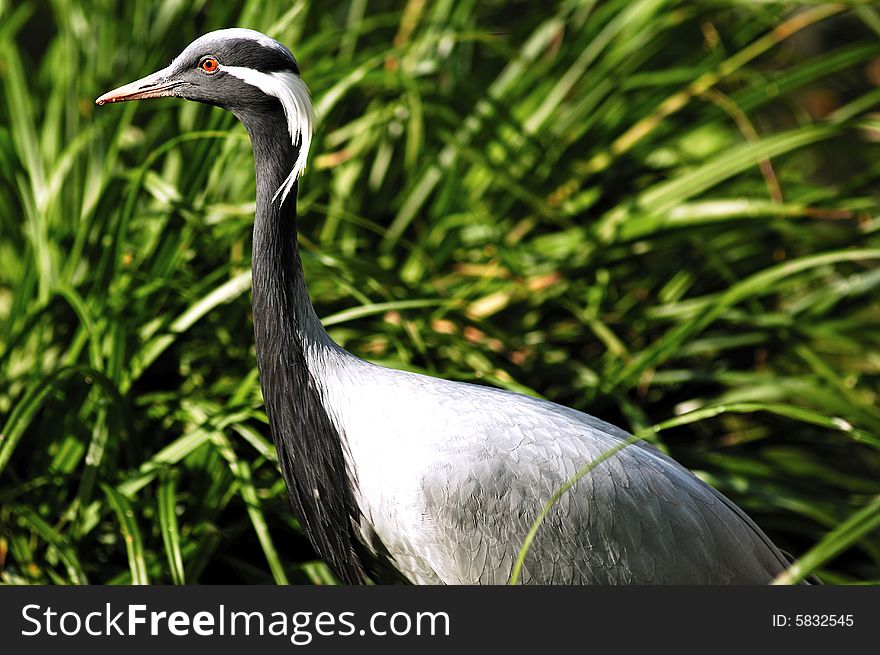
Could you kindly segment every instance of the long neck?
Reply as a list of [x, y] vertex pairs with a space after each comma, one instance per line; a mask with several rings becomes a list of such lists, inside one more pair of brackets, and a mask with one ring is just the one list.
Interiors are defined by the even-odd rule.
[[291, 144], [281, 106], [275, 112], [261, 112], [258, 116], [240, 115], [251, 137], [255, 160], [257, 189], [256, 212], [253, 236], [253, 311], [257, 359], [265, 404], [282, 471], [292, 503], [303, 528], [320, 557], [328, 563], [342, 583], [352, 584], [364, 581], [363, 567], [356, 550], [353, 527], [359, 519], [352, 488], [353, 482], [344, 462], [341, 437], [323, 404], [321, 390], [309, 362], [323, 362], [322, 352], [339, 351], [322, 327], [308, 296], [296, 239], [296, 187], [283, 202], [272, 198], [292, 168], [298, 150]]
[[[282, 115], [270, 115], [277, 120], [267, 121], [264, 113], [257, 129], [249, 129], [254, 151], [257, 183], [256, 210], [253, 237], [253, 279], [255, 323], [274, 318], [294, 330], [286, 335], [294, 338], [294, 345], [307, 350], [330, 348], [335, 347], [315, 313], [305, 284], [296, 235], [296, 184], [282, 205], [280, 196], [274, 200], [276, 192], [287, 176], [298, 151], [291, 143]], [[262, 311], [257, 313], [258, 304]]]

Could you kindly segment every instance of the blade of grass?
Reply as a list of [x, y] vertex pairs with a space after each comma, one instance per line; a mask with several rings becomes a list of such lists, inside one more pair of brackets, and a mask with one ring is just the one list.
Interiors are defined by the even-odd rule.
[[149, 584], [144, 552], [143, 542], [131, 503], [128, 498], [107, 484], [102, 483], [101, 488], [104, 493], [120, 524], [121, 535], [126, 549], [131, 577], [131, 583], [135, 585], [145, 585]]
[[173, 583], [178, 586], [186, 584], [183, 559], [180, 544], [180, 533], [177, 519], [176, 476], [174, 470], [166, 469], [161, 472], [157, 492], [157, 497], [159, 524]]
[[250, 467], [246, 462], [238, 458], [225, 436], [215, 431], [212, 435], [212, 441], [228, 464], [231, 471], [236, 479], [239, 492], [247, 508], [248, 513], [276, 584], [283, 585], [289, 584], [287, 577], [271, 536], [266, 519], [263, 513], [260, 501], [252, 480]]
[[772, 582], [776, 585], [784, 585], [795, 584], [805, 579], [823, 564], [855, 544], [864, 536], [880, 526], [880, 496], [855, 513], [828, 533], [821, 541], [796, 561]]
[[11, 508], [25, 527], [33, 531], [52, 548], [56, 549], [59, 557], [65, 566], [71, 584], [88, 584], [88, 580], [78, 559], [74, 545], [61, 533], [49, 524], [30, 508], [16, 503]]

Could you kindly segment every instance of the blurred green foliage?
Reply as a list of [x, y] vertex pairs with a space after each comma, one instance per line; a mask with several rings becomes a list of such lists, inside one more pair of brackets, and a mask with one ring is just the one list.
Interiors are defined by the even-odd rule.
[[309, 168], [300, 185], [301, 240], [309, 289], [333, 337], [352, 352], [388, 365], [538, 394], [637, 431], [657, 426], [661, 445], [746, 509], [780, 546], [804, 557], [795, 577], [814, 569], [828, 582], [880, 581], [880, 388], [880, 210], [880, 13], [876, 5], [702, 0], [568, 0], [551, 5], [513, 0], [149, 2], [0, 2], [0, 581], [26, 583], [333, 582], [292, 519], [262, 409], [249, 314], [249, 246], [254, 194], [252, 159], [244, 130], [219, 109], [167, 100], [95, 109], [96, 95], [163, 66], [191, 40], [207, 30], [236, 25], [263, 30], [291, 47], [312, 90], [320, 123]]

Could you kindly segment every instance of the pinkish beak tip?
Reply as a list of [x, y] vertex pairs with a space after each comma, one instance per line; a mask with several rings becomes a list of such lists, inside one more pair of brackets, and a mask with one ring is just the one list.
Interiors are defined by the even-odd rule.
[[110, 103], [114, 103], [117, 102], [117, 97], [113, 95], [112, 91], [99, 96], [95, 101], [95, 104], [99, 106]]

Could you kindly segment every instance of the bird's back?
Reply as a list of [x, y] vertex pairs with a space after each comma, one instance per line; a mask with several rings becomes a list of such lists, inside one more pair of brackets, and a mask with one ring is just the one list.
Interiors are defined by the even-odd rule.
[[[629, 437], [624, 431], [588, 415], [553, 403], [496, 389], [391, 370], [346, 358], [342, 365], [325, 367], [324, 392], [331, 414], [340, 426], [364, 518], [364, 539], [409, 580], [416, 583], [505, 584], [525, 536], [547, 499], [577, 471]], [[783, 556], [753, 522], [729, 500], [651, 446], [641, 442], [622, 449], [579, 480], [550, 510], [526, 556], [521, 578], [523, 583], [590, 584], [765, 584], [785, 567]]]

